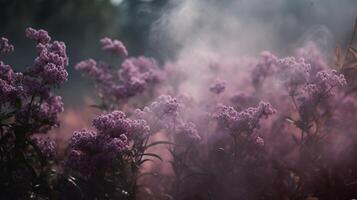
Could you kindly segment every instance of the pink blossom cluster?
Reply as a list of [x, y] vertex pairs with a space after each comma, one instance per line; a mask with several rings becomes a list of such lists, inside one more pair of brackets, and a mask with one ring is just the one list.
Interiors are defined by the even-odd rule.
[[113, 40], [107, 37], [103, 38], [100, 41], [102, 45], [102, 49], [105, 51], [107, 51], [115, 55], [117, 55], [121, 57], [126, 57], [128, 54], [127, 50], [123, 43], [121, 41], [117, 40]]
[[[96, 86], [98, 91], [98, 95], [105, 101], [124, 102], [130, 98], [140, 94], [149, 89], [151, 85], [155, 85], [163, 80], [163, 72], [159, 68], [155, 60], [143, 56], [136, 58], [127, 58], [123, 61], [118, 69], [116, 69], [112, 66], [102, 62], [96, 62], [95, 60], [91, 59], [79, 62], [75, 67], [76, 69], [81, 71], [86, 75], [90, 76], [96, 80]], [[116, 40], [112, 40], [108, 38], [101, 39], [101, 42], [104, 50], [113, 52], [118, 55], [125, 58], [127, 55], [126, 49], [120, 41]]]
[[0, 40], [0, 55], [5, 54], [6, 54], [10, 53], [14, 51], [14, 46], [11, 44], [10, 44], [8, 39], [3, 37], [1, 37]]
[[96, 117], [93, 121], [93, 126], [97, 131], [83, 130], [74, 132], [70, 140], [70, 153], [67, 161], [67, 165], [85, 175], [92, 175], [101, 171], [107, 170], [115, 161], [119, 156], [124, 156], [123, 152], [129, 150], [129, 142], [137, 138], [145, 138], [149, 133], [150, 129], [145, 120], [134, 120], [127, 118], [123, 112], [119, 111], [113, 111], [113, 112]]

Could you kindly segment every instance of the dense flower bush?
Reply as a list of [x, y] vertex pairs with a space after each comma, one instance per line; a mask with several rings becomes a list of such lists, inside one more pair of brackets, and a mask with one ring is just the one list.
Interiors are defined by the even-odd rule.
[[157, 63], [154, 59], [141, 56], [137, 58], [126, 58], [128, 54], [125, 46], [120, 41], [107, 38], [102, 38], [101, 43], [104, 51], [110, 52], [114, 55], [124, 59], [119, 67], [115, 65], [102, 62], [98, 62], [92, 59], [89, 59], [78, 63], [75, 67], [76, 69], [81, 71], [86, 75], [92, 77], [96, 83], [97, 93], [102, 100], [103, 101], [99, 104], [99, 108], [107, 109], [111, 110], [117, 108], [121, 108], [129, 99], [142, 93], [148, 90], [153, 86], [158, 84], [164, 77], [163, 71], [159, 68]]
[[[67, 72], [65, 68], [68, 64], [68, 58], [66, 54], [66, 48], [64, 42], [53, 41], [46, 31], [29, 28], [25, 31], [27, 37], [34, 40], [36, 44], [37, 56], [34, 61], [26, 71], [22, 73], [14, 71], [11, 66], [7, 65], [2, 61], [0, 61], [1, 102], [0, 111], [1, 149], [1, 165], [0, 169], [1, 185], [1, 198], [19, 199], [38, 198], [51, 194], [51, 184], [49, 178], [54, 172], [50, 170], [51, 162], [53, 162], [55, 151], [55, 143], [50, 139], [39, 134], [46, 134], [51, 129], [59, 125], [58, 114], [63, 111], [63, 105], [61, 97], [55, 95], [52, 91], [54, 88], [64, 83], [67, 79]], [[14, 48], [7, 39], [1, 38], [1, 54], [13, 52]]]
[[[64, 43], [52, 40], [46, 31], [28, 28], [25, 35], [36, 42], [37, 58], [24, 72], [15, 72], [12, 67], [0, 60], [0, 199], [173, 199], [178, 200], [197, 199], [268, 199], [310, 200], [315, 199], [355, 199], [357, 188], [356, 130], [357, 108], [355, 88], [356, 69], [346, 66], [339, 69], [328, 66], [313, 42], [296, 51], [294, 55], [282, 58], [266, 51], [256, 58], [237, 58], [201, 63], [207, 67], [206, 74], [199, 78], [179, 66], [189, 63], [193, 60], [171, 62], [160, 66], [154, 59], [141, 56], [128, 58], [128, 51], [121, 41], [108, 38], [100, 40], [103, 50], [115, 57], [119, 63], [107, 63], [90, 59], [78, 63], [73, 67], [92, 79], [100, 102], [93, 106], [102, 112], [92, 120], [92, 128], [74, 131], [64, 151], [59, 151], [48, 133], [60, 124], [58, 116], [64, 109], [62, 98], [54, 94], [54, 89], [67, 81], [68, 59]], [[0, 55], [4, 56], [15, 50], [7, 38], [0, 38]], [[187, 90], [187, 85], [200, 83], [193, 91]], [[244, 79], [236, 78], [237, 73], [244, 75]]]

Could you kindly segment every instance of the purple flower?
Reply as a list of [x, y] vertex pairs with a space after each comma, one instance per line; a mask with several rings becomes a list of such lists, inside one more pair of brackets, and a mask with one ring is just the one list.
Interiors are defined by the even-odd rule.
[[89, 60], [82, 61], [77, 64], [76, 63], [75, 69], [78, 70], [82, 71], [89, 76], [95, 78], [96, 80], [103, 81], [108, 81], [112, 79], [112, 75], [110, 74], [108, 69], [103, 65], [98, 66], [96, 61], [92, 59], [87, 59]]
[[342, 87], [347, 85], [347, 82], [343, 74], [339, 74], [336, 70], [325, 70], [321, 71], [316, 74], [315, 81], [307, 85], [306, 84], [305, 91], [308, 93], [314, 98], [317, 98], [326, 97], [333, 94], [333, 89], [338, 87]]
[[172, 116], [174, 117], [178, 115], [179, 109], [181, 105], [179, 103], [176, 98], [174, 98], [168, 95], [163, 95], [159, 97], [158, 97], [157, 101], [153, 102], [150, 106], [151, 111], [156, 115], [159, 119], [165, 116]]
[[128, 133], [130, 129], [130, 120], [126, 118], [126, 116], [123, 112], [119, 111], [113, 111], [112, 113], [106, 114], [101, 115], [93, 120], [93, 126], [97, 129], [99, 133], [114, 136], [119, 136], [122, 134], [128, 134]]
[[66, 47], [63, 42], [55, 41], [51, 42], [51, 39], [47, 32], [43, 30], [36, 30], [31, 28], [27, 28], [26, 33], [27, 37], [34, 39], [37, 43], [36, 47], [38, 52], [38, 57], [35, 59], [33, 68], [30, 68], [28, 74], [30, 74], [33, 79], [39, 79], [43, 83], [40, 85], [57, 85], [62, 84], [67, 81], [68, 73], [65, 68], [68, 64], [68, 58], [66, 52]]
[[305, 63], [304, 59], [301, 58], [297, 60], [293, 57], [285, 57], [287, 58], [279, 59], [277, 64], [278, 74], [284, 85], [288, 88], [290, 93], [295, 93], [296, 89], [298, 86], [306, 84], [309, 80], [309, 74], [311, 67], [309, 64]]
[[45, 158], [51, 158], [55, 156], [56, 152], [56, 146], [55, 141], [47, 137], [41, 137], [37, 135], [33, 136], [32, 135], [31, 139], [35, 144], [40, 151], [43, 156], [45, 156]]
[[302, 119], [305, 121], [309, 121], [320, 114], [317, 112], [322, 109], [318, 106], [326, 102], [327, 99], [334, 94], [334, 88], [346, 86], [347, 82], [343, 75], [338, 73], [336, 70], [324, 70], [317, 73], [314, 82], [306, 85], [303, 89], [303, 94], [298, 99], [298, 110]]
[[160, 81], [164, 78], [163, 77], [162, 73], [154, 59], [145, 57], [141, 56], [137, 58], [131, 58], [127, 59], [122, 63], [122, 67], [119, 71], [119, 75], [121, 78], [121, 80], [125, 80], [127, 75], [132, 76], [140, 76], [140, 79], [142, 79], [149, 83], [155, 83]]
[[185, 144], [195, 142], [197, 142], [202, 139], [198, 133], [198, 132], [194, 123], [191, 122], [185, 123], [178, 126], [175, 132], [175, 141], [179, 143], [180, 144]]
[[310, 42], [305, 46], [297, 50], [297, 56], [300, 57], [304, 58], [305, 62], [309, 63], [311, 65], [310, 76], [310, 81], [315, 78], [317, 72], [328, 69], [329, 67], [324, 60], [323, 56], [314, 42]]
[[6, 54], [10, 53], [14, 51], [14, 46], [11, 44], [10, 44], [8, 39], [3, 37], [1, 37], [0, 40], [0, 55], [5, 54]]
[[252, 79], [253, 85], [257, 88], [259, 88], [263, 82], [266, 77], [273, 75], [273, 74], [275, 71], [276, 65], [278, 61], [278, 58], [274, 55], [269, 52], [265, 51], [260, 54], [260, 58], [254, 68], [252, 72]]
[[126, 47], [125, 47], [121, 41], [117, 40], [113, 40], [109, 38], [106, 37], [100, 40], [100, 41], [102, 45], [102, 49], [109, 52], [122, 57], [126, 57], [128, 54]]
[[138, 58], [129, 58], [124, 61], [121, 66], [120, 70], [111, 70], [104, 64], [98, 64], [92, 59], [91, 59], [78, 63], [75, 68], [82, 71], [86, 74], [92, 77], [97, 81], [96, 86], [97, 86], [99, 95], [103, 98], [113, 101], [117, 101], [135, 96], [145, 91], [151, 85], [156, 84], [162, 80], [163, 76], [161, 71], [157, 65], [156, 60], [144, 57], [140, 57]]
[[119, 111], [113, 111], [112, 113], [106, 114], [101, 115], [93, 120], [93, 125], [98, 131], [98, 133], [102, 134], [109, 135], [112, 137], [117, 137], [122, 135], [126, 135], [127, 137], [132, 138], [144, 137], [149, 134], [150, 129], [145, 120], [141, 119], [134, 120], [127, 118], [125, 114], [123, 112]]
[[260, 102], [258, 107], [250, 107], [240, 112], [236, 111], [233, 107], [229, 107], [222, 105], [218, 106], [217, 111], [212, 115], [217, 120], [221, 127], [227, 128], [231, 131], [239, 133], [245, 132], [251, 134], [255, 129], [259, 128], [259, 122], [262, 117], [267, 117], [277, 112], [273, 108], [270, 103]]
[[319, 90], [331, 91], [332, 88], [338, 87], [342, 87], [347, 85], [347, 82], [343, 74], [339, 74], [336, 70], [325, 70], [317, 73], [316, 76], [315, 85], [316, 85], [321, 89]]
[[97, 171], [105, 170], [112, 165], [116, 158], [116, 157], [121, 155], [121, 153], [129, 148], [129, 142], [145, 138], [149, 133], [150, 129], [145, 120], [140, 119], [134, 120], [127, 118], [123, 112], [119, 111], [113, 111], [113, 112], [99, 116], [93, 120], [93, 126], [98, 130], [94, 131], [84, 130], [74, 132], [70, 140], [70, 145], [71, 153], [69, 156], [67, 163], [70, 167], [86, 175], [90, 175]]
[[124, 135], [118, 138], [113, 138], [107, 135], [99, 134], [92, 131], [83, 130], [81, 131], [76, 131], [73, 135], [70, 140], [70, 144], [71, 150], [68, 158], [66, 164], [73, 169], [78, 171], [84, 175], [89, 176], [100, 173], [104, 171], [111, 166], [115, 159], [120, 153], [128, 148], [128, 140]]
[[48, 34], [48, 32], [44, 30], [40, 29], [41, 30], [36, 30], [32, 28], [27, 28], [25, 32], [26, 36], [27, 37], [36, 41], [37, 43], [41, 43], [45, 44], [49, 42], [50, 42], [51, 38]]
[[218, 95], [224, 91], [226, 87], [226, 81], [224, 80], [216, 79], [213, 84], [210, 85], [209, 90], [213, 93]]
[[12, 68], [8, 65], [4, 64], [1, 60], [0, 62], [0, 103], [7, 103], [5, 102], [12, 104], [16, 102], [16, 99], [19, 99], [22, 94], [23, 90], [23, 88], [21, 84], [22, 77], [23, 77], [22, 73], [15, 73]]
[[30, 106], [30, 102], [23, 106], [16, 115], [16, 122], [22, 124], [28, 124], [32, 126], [30, 132], [35, 133], [35, 132], [40, 133], [45, 133], [53, 127], [59, 126], [58, 114], [64, 111], [62, 99], [60, 96], [55, 96], [50, 93], [50, 96], [44, 99], [43, 102], [33, 102]]
[[144, 138], [149, 135], [150, 131], [150, 128], [145, 120], [141, 119], [136, 119], [138, 120], [132, 120], [131, 123], [130, 129], [130, 133], [129, 137], [132, 138], [140, 139]]
[[40, 107], [44, 118], [51, 119], [50, 121], [57, 122], [58, 120], [57, 118], [58, 114], [64, 111], [64, 105], [62, 101], [62, 97], [60, 96], [51, 96], [42, 103]]

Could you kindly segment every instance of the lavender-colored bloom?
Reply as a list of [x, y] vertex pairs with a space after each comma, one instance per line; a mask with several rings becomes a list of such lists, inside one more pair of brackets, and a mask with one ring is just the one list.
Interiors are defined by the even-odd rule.
[[64, 111], [64, 105], [62, 101], [62, 97], [60, 96], [51, 96], [42, 103], [40, 107], [41, 108], [41, 112], [43, 116], [43, 118], [45, 118], [53, 122], [55, 123], [53, 124], [58, 124], [58, 120], [57, 118], [58, 114]]
[[131, 121], [130, 132], [129, 137], [132, 138], [137, 138], [141, 139], [144, 138], [149, 135], [150, 131], [150, 128], [145, 120], [141, 119], [136, 119], [138, 120], [133, 120]]
[[45, 133], [53, 127], [59, 126], [58, 114], [64, 111], [62, 99], [60, 96], [55, 96], [51, 94], [40, 103], [36, 102], [31, 104], [29, 103], [23, 106], [16, 115], [16, 122], [23, 124], [31, 124], [31, 132], [36, 133], [34, 132], [41, 133]]
[[112, 75], [110, 74], [108, 69], [103, 65], [98, 65], [96, 61], [92, 59], [88, 59], [80, 62], [77, 64], [76, 63], [75, 69], [78, 70], [82, 71], [89, 76], [94, 78], [99, 81], [109, 81], [112, 79]]
[[217, 111], [213, 115], [214, 118], [218, 120], [219, 124], [223, 127], [227, 128], [231, 131], [241, 133], [241, 132], [252, 133], [254, 129], [259, 128], [259, 122], [262, 117], [267, 117], [277, 112], [273, 108], [270, 103], [260, 102], [258, 107], [250, 107], [240, 112], [236, 111], [233, 107], [229, 107], [222, 105], [218, 106]]
[[26, 36], [27, 37], [36, 41], [37, 43], [41, 43], [45, 44], [49, 42], [50, 42], [51, 38], [48, 34], [48, 32], [44, 30], [40, 29], [41, 30], [36, 30], [32, 28], [27, 28], [25, 32]]
[[127, 59], [122, 63], [122, 67], [119, 71], [119, 76], [122, 80], [126, 80], [127, 77], [135, 76], [139, 76], [138, 78], [142, 79], [149, 83], [155, 83], [160, 81], [163, 79], [163, 75], [156, 62], [154, 59], [145, 57], [141, 56], [137, 58], [131, 58]]
[[8, 39], [3, 37], [1, 37], [0, 40], [0, 55], [2, 54], [6, 54], [10, 53], [14, 51], [14, 46], [11, 44], [10, 44]]
[[81, 131], [76, 131], [71, 138], [70, 141], [71, 152], [66, 163], [69, 167], [78, 171], [84, 175], [90, 176], [104, 171], [113, 163], [117, 155], [128, 148], [128, 139], [124, 136], [117, 138], [113, 138], [107, 135], [99, 134], [92, 131], [83, 130]]
[[134, 120], [127, 118], [123, 112], [119, 111], [113, 111], [113, 112], [101, 115], [93, 120], [93, 125], [98, 131], [94, 131], [84, 130], [75, 132], [70, 140], [71, 153], [67, 162], [68, 166], [86, 175], [91, 175], [98, 170], [103, 170], [104, 171], [114, 162], [116, 157], [129, 148], [129, 142], [133, 140], [145, 138], [149, 133], [150, 129], [145, 120], [139, 119]]
[[329, 67], [324, 60], [323, 56], [314, 42], [310, 42], [302, 48], [298, 49], [296, 55], [297, 53], [297, 57], [301, 57], [304, 58], [305, 62], [310, 64], [311, 65], [310, 76], [310, 82], [313, 81], [317, 73], [317, 72], [328, 69]]
[[316, 80], [315, 84], [321, 89], [326, 91], [330, 91], [333, 88], [338, 87], [342, 87], [347, 85], [347, 82], [343, 74], [339, 74], [336, 70], [323, 70], [325, 71], [321, 71], [316, 74]]
[[213, 93], [218, 95], [224, 91], [226, 87], [226, 82], [227, 81], [218, 79], [216, 80], [215, 80], [213, 84], [210, 85], [209, 90]]
[[98, 133], [106, 135], [110, 135], [112, 137], [120, 137], [124, 135], [130, 139], [133, 138], [141, 138], [147, 136], [149, 133], [150, 129], [145, 120], [141, 119], [131, 119], [127, 118], [125, 114], [123, 112], [119, 111], [113, 111], [112, 113], [106, 114], [101, 115], [93, 120], [93, 125], [98, 131]]
[[154, 59], [143, 57], [137, 58], [131, 58], [125, 59], [121, 66], [121, 67], [118, 71], [111, 70], [104, 64], [99, 64], [92, 59], [86, 60], [81, 62], [77, 64], [75, 68], [82, 71], [86, 74], [96, 79], [97, 83], [98, 92], [100, 96], [109, 100], [118, 101], [118, 100], [127, 99], [143, 92], [152, 84], [156, 84], [163, 79], [163, 75], [156, 62]]
[[186, 143], [198, 142], [201, 138], [198, 132], [194, 123], [190, 122], [186, 123], [185, 123], [178, 126], [175, 132], [175, 141], [179, 143]]
[[35, 144], [40, 151], [42, 155], [46, 158], [51, 158], [55, 156], [56, 152], [56, 146], [55, 141], [47, 137], [42, 137], [35, 135], [36, 136], [32, 136], [31, 139]]
[[260, 87], [266, 77], [273, 75], [276, 69], [275, 68], [278, 61], [278, 58], [274, 55], [267, 51], [265, 51], [260, 54], [260, 58], [256, 65], [255, 66], [252, 72], [252, 80], [253, 84], [256, 88]]
[[117, 40], [113, 40], [109, 38], [106, 37], [100, 40], [100, 41], [102, 45], [102, 49], [109, 52], [122, 57], [126, 57], [128, 54], [126, 47], [125, 47], [121, 41]]
[[177, 99], [172, 97], [168, 95], [163, 95], [159, 97], [158, 97], [157, 101], [153, 102], [150, 106], [151, 111], [159, 118], [161, 118], [165, 116], [177, 116], [179, 111], [180, 106], [181, 106]]
[[37, 43], [36, 47], [38, 52], [38, 56], [34, 62], [34, 67], [29, 69], [29, 73], [34, 79], [38, 79], [40, 77], [43, 84], [56, 85], [61, 84], [67, 81], [68, 73], [65, 68], [68, 64], [68, 58], [66, 52], [66, 47], [63, 42], [55, 41], [51, 42], [51, 39], [47, 32], [43, 30], [36, 30], [31, 28], [27, 28], [26, 33], [27, 37], [34, 39]]
[[0, 103], [11, 102], [16, 96], [17, 98], [18, 90], [15, 86], [14, 86], [1, 79], [0, 80]]
[[213, 113], [213, 118], [215, 118], [220, 123], [223, 125], [223, 124], [227, 124], [228, 125], [232, 123], [236, 118], [238, 114], [238, 113], [233, 107], [221, 105], [218, 105], [216, 109], [215, 113]]
[[280, 59], [278, 60], [277, 65], [279, 75], [284, 85], [288, 88], [290, 93], [295, 91], [298, 86], [306, 84], [309, 80], [309, 74], [311, 67], [309, 64], [305, 63], [304, 58], [296, 59], [293, 57], [285, 57], [287, 58]]
[[347, 82], [343, 75], [338, 73], [336, 70], [324, 70], [317, 73], [313, 83], [308, 84], [304, 89], [304, 94], [298, 98], [298, 110], [301, 117], [304, 121], [309, 121], [318, 115], [318, 106], [322, 103], [326, 103], [327, 98], [334, 94], [334, 88], [346, 86]]
[[10, 66], [5, 64], [1, 61], [0, 62], [0, 103], [4, 103], [7, 102], [11, 104], [13, 103], [22, 95], [23, 89], [21, 85], [21, 81], [23, 76], [22, 73], [15, 73], [11, 67]]
[[336, 70], [324, 70], [317, 73], [314, 82], [309, 84], [305, 87], [305, 91], [306, 91], [314, 98], [320, 98], [326, 96], [332, 95], [333, 91], [334, 88], [346, 86], [347, 84], [346, 79], [345, 79], [343, 74], [339, 74]]
[[101, 115], [93, 120], [93, 126], [97, 129], [99, 133], [114, 136], [119, 136], [122, 134], [127, 134], [130, 129], [130, 125], [131, 121], [130, 120], [126, 118], [126, 116], [123, 112], [119, 111], [113, 111], [112, 113], [106, 114]]

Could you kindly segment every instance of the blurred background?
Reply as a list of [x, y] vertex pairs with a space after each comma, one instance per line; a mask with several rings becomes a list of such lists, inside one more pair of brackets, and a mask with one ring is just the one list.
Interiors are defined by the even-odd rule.
[[27, 27], [46, 29], [54, 40], [65, 41], [67, 48], [67, 52], [70, 59], [70, 64], [68, 68], [69, 74], [69, 80], [58, 92], [64, 96], [65, 104], [75, 106], [83, 102], [83, 94], [88, 94], [92, 88], [88, 87], [89, 81], [81, 76], [73, 67], [78, 62], [87, 58], [104, 59], [108, 59], [106, 54], [101, 51], [99, 40], [104, 37], [110, 37], [120, 39], [126, 45], [131, 56], [144, 55], [156, 57], [154, 52], [150, 49], [148, 40], [151, 24], [158, 19], [167, 0], [0, 0], [0, 36], [8, 38], [15, 47], [15, 52], [3, 59], [8, 63], [12, 65], [16, 70], [22, 70], [31, 64], [36, 54], [33, 42], [25, 37], [24, 32]]
[[47, 30], [54, 39], [65, 42], [70, 60], [69, 73], [69, 81], [57, 92], [63, 96], [66, 106], [77, 106], [83, 104], [83, 97], [93, 93], [89, 80], [81, 77], [72, 67], [79, 61], [90, 58], [102, 60], [108, 60], [112, 59], [101, 51], [99, 40], [104, 37], [111, 37], [121, 40], [127, 46], [130, 56], [146, 55], [155, 58], [161, 63], [170, 59], [180, 59], [179, 52], [194, 49], [204, 48], [208, 51], [223, 52], [227, 51], [235, 54], [250, 53], [255, 55], [261, 51], [266, 50], [284, 54], [310, 40], [320, 43], [320, 48], [324, 51], [331, 52], [337, 43], [345, 46], [351, 35], [353, 23], [357, 14], [357, 0], [0, 0], [0, 36], [6, 36], [15, 46], [15, 52], [3, 59], [17, 70], [22, 70], [31, 64], [36, 54], [33, 42], [25, 38], [24, 33], [25, 28], [30, 26], [37, 29], [41, 28]]

